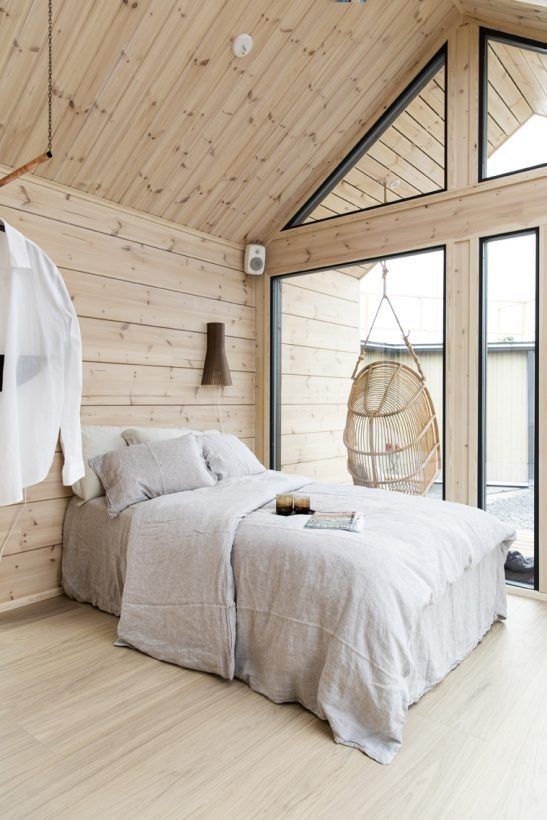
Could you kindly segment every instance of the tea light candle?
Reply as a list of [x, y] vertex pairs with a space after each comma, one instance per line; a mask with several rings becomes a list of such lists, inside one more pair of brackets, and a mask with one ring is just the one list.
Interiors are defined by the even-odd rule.
[[278, 515], [291, 515], [293, 508], [293, 496], [290, 494], [280, 494], [276, 496], [276, 511]]
[[302, 496], [294, 496], [294, 505], [295, 513], [300, 514], [309, 514], [310, 510], [310, 497], [301, 495]]

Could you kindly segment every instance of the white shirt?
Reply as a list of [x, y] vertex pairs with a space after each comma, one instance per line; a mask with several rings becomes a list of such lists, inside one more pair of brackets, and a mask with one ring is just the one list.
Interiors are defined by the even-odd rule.
[[6, 230], [0, 234], [0, 505], [16, 503], [23, 498], [23, 488], [42, 481], [50, 470], [59, 434], [64, 452], [63, 483], [69, 486], [84, 475], [80, 426], [80, 406], [82, 386], [82, 362], [80, 330], [77, 317], [66, 287], [57, 268], [41, 249], [1, 219]]

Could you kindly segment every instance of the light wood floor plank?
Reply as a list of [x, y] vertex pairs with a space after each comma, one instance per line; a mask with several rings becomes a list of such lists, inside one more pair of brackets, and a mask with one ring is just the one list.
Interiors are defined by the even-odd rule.
[[159, 820], [186, 818], [332, 820], [351, 818], [446, 820], [481, 817], [524, 820], [546, 817], [547, 797], [547, 605], [536, 600], [511, 598], [508, 622], [496, 625], [473, 654], [410, 711], [403, 748], [391, 766], [382, 766], [353, 749], [334, 744], [329, 727], [296, 704], [275, 705], [237, 681], [229, 683], [215, 677], [162, 663], [132, 650], [115, 648], [116, 618], [59, 597], [0, 616], [0, 814], [3, 820], [67, 818], [74, 820]]

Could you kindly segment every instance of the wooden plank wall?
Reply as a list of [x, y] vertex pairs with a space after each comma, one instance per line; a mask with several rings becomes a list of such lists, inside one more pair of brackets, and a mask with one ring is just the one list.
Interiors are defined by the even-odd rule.
[[281, 470], [308, 475], [316, 480], [350, 482], [346, 464], [347, 459], [342, 437], [346, 416], [347, 402], [351, 386], [351, 376], [360, 348], [359, 313], [359, 279], [340, 271], [332, 270], [289, 278], [282, 283], [282, 307], [281, 440]]
[[[79, 316], [83, 340], [84, 378], [82, 423], [124, 425], [189, 425], [200, 429], [218, 426], [217, 388], [199, 387], [205, 351], [206, 321], [226, 322], [228, 360], [232, 369], [233, 387], [225, 388], [221, 401], [225, 429], [254, 446], [255, 402], [255, 306], [254, 279], [242, 274], [242, 247], [234, 244], [28, 176], [0, 191], [0, 216], [37, 243], [48, 253], [61, 270]], [[28, 490], [28, 505], [7, 545], [0, 567], [0, 608], [54, 594], [58, 588], [63, 517], [70, 490], [61, 484], [62, 454], [58, 452], [47, 480]], [[9, 529], [17, 507], [0, 507], [0, 542]]]

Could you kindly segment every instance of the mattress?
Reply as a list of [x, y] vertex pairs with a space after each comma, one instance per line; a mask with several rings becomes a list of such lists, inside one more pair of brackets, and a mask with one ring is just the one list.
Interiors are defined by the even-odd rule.
[[62, 587], [67, 595], [77, 601], [89, 603], [106, 612], [119, 616], [126, 571], [127, 546], [131, 521], [131, 507], [124, 511], [116, 518], [109, 518], [107, 511], [106, 498], [102, 496], [84, 503], [77, 497], [72, 498], [68, 505], [63, 528], [62, 572]]

